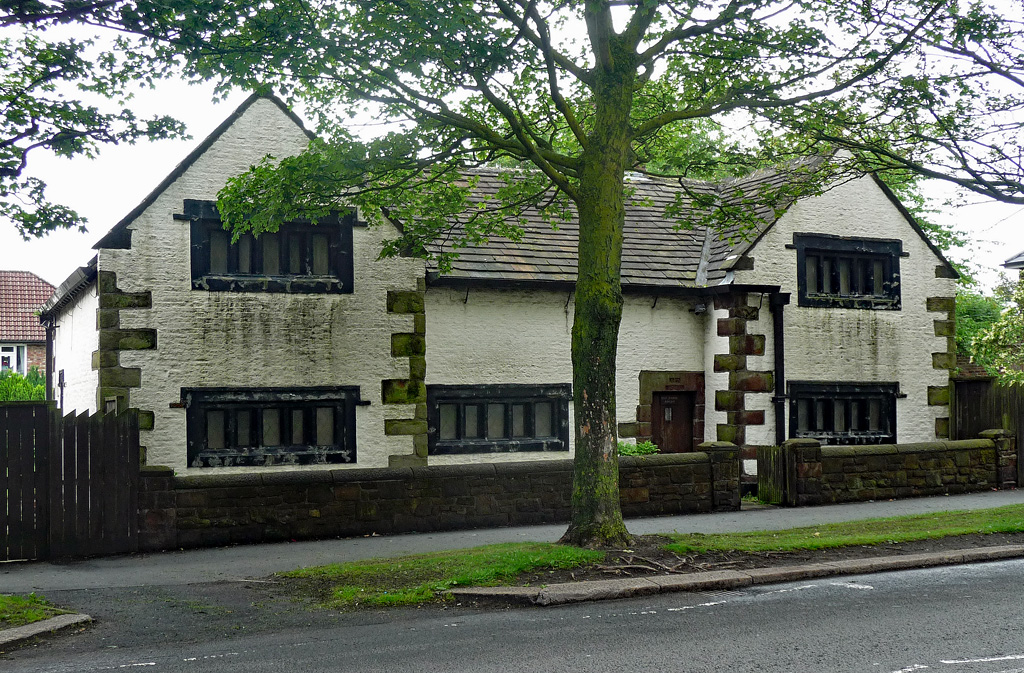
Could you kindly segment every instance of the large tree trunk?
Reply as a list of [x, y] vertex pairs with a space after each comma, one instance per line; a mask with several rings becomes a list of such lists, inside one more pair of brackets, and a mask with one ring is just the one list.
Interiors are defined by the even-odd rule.
[[615, 399], [617, 341], [623, 306], [620, 275], [624, 220], [623, 179], [630, 156], [629, 119], [633, 84], [605, 76], [596, 93], [595, 127], [581, 161], [578, 206], [579, 223], [578, 276], [576, 285], [572, 348], [575, 428], [575, 456], [571, 524], [561, 541], [571, 544], [594, 547], [625, 546], [631, 540], [622, 518], [620, 507]]

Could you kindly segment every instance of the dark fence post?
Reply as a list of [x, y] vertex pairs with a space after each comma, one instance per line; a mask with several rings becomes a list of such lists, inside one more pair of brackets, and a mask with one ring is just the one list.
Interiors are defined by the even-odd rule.
[[806, 438], [788, 439], [782, 446], [786, 469], [785, 502], [788, 506], [820, 505], [822, 501], [822, 470], [821, 443], [816, 439]]
[[738, 446], [729, 442], [716, 442], [704, 442], [698, 446], [698, 450], [704, 452], [709, 456], [711, 473], [712, 503], [713, 511], [736, 511], [740, 509], [740, 450]]
[[996, 452], [996, 478], [995, 482], [998, 489], [1016, 488], [1021, 483], [1019, 474], [1020, 464], [1016, 443], [1016, 437], [1005, 429], [991, 429], [980, 432], [980, 438], [994, 441]]

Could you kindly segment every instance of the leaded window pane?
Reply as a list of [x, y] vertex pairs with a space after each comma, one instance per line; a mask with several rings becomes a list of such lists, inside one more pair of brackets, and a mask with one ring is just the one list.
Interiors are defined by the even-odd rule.
[[506, 438], [505, 427], [505, 404], [487, 404], [487, 437], [491, 439], [498, 438]]

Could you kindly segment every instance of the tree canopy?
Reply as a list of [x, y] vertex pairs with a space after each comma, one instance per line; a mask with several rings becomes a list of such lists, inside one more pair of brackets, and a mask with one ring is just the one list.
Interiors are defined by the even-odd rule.
[[139, 120], [128, 103], [129, 87], [152, 76], [151, 62], [129, 48], [126, 40], [108, 39], [106, 47], [94, 39], [74, 37], [74, 33], [116, 2], [16, 2], [0, 4], [0, 141], [0, 221], [9, 220], [25, 238], [38, 236], [55, 229], [84, 227], [85, 220], [71, 208], [48, 199], [44, 180], [29, 174], [29, 156], [47, 150], [61, 157], [93, 156], [101, 144], [132, 142], [139, 139], [183, 136], [185, 128], [167, 116]]

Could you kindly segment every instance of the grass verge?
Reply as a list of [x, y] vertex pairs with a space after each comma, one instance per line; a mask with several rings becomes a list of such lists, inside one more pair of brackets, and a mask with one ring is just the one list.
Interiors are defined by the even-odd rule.
[[993, 509], [970, 511], [955, 511], [932, 514], [873, 519], [782, 530], [724, 534], [672, 534], [668, 536], [675, 541], [666, 547], [671, 551], [682, 554], [716, 551], [743, 551], [748, 552], [812, 550], [847, 546], [905, 542], [977, 533], [983, 534], [1024, 532], [1024, 505], [1011, 505]]
[[[323, 607], [344, 609], [367, 606], [411, 605], [437, 599], [453, 586], [517, 585], [524, 574], [557, 569], [573, 569], [605, 561], [605, 552], [552, 544], [532, 543], [510, 543], [475, 548], [307, 568], [280, 574], [296, 580], [304, 592], [324, 596]], [[874, 519], [784, 530], [726, 534], [672, 534], [667, 549], [678, 554], [736, 551], [740, 552], [793, 551], [904, 542], [969, 534], [1010, 533], [1024, 532], [1024, 505], [1013, 505], [1000, 508]]]
[[415, 604], [431, 600], [453, 586], [488, 586], [512, 583], [522, 573], [547, 569], [573, 568], [603, 560], [603, 552], [547, 543], [508, 543], [463, 550], [441, 552], [384, 559], [376, 559], [301, 569], [281, 575], [328, 584], [326, 606], [340, 608], [364, 605], [382, 606]]
[[26, 596], [0, 594], [0, 629], [21, 626], [69, 612], [54, 606], [41, 597], [33, 593]]

